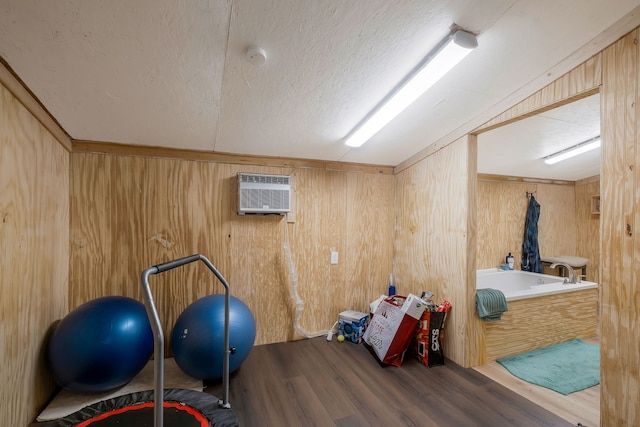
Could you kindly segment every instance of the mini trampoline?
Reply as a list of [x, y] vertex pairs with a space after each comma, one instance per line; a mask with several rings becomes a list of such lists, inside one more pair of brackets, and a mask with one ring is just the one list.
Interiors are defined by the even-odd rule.
[[[229, 355], [234, 352], [229, 345], [229, 316], [230, 292], [228, 283], [207, 258], [199, 254], [190, 256], [151, 267], [142, 272], [140, 282], [143, 291], [146, 311], [150, 321], [154, 336], [154, 389], [131, 393], [98, 402], [62, 418], [37, 424], [44, 427], [124, 427], [128, 426], [143, 427], [239, 427], [239, 422], [228, 401], [229, 387]], [[205, 392], [183, 389], [164, 389], [164, 336], [158, 314], [150, 289], [148, 280], [150, 275], [161, 273], [199, 260], [202, 261], [223, 285], [225, 289], [224, 300], [224, 324], [222, 381], [223, 389], [222, 400]]]
[[[108, 399], [86, 407], [61, 419], [38, 424], [39, 427], [123, 427], [129, 426], [142, 427], [154, 427], [154, 393], [150, 391], [142, 391]], [[234, 427], [239, 425], [237, 417], [230, 409], [220, 407], [217, 398], [206, 393], [191, 390], [179, 389], [170, 389], [163, 392], [163, 426], [168, 427]]]

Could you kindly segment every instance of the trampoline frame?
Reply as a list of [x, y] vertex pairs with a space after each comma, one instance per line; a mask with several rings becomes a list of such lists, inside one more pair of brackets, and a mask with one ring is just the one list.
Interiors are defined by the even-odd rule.
[[224, 331], [223, 386], [223, 397], [218, 401], [218, 405], [223, 408], [230, 409], [231, 407], [228, 401], [229, 389], [229, 357], [233, 350], [229, 346], [229, 315], [230, 293], [229, 285], [226, 280], [210, 261], [200, 253], [160, 264], [146, 269], [142, 272], [140, 282], [144, 297], [146, 309], [154, 335], [154, 427], [163, 427], [164, 362], [164, 336], [158, 313], [151, 292], [149, 282], [149, 276], [162, 273], [175, 268], [197, 261], [202, 261], [222, 284], [225, 290]]

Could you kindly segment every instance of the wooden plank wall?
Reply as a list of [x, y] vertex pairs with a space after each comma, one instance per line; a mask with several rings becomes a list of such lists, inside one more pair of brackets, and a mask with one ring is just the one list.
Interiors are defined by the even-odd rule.
[[453, 143], [406, 169], [396, 175], [396, 228], [394, 266], [399, 294], [413, 293], [418, 294], [424, 290], [433, 292], [437, 300], [447, 299], [454, 305], [447, 321], [444, 347], [446, 356], [462, 366], [469, 366], [469, 343], [482, 335], [473, 328], [482, 326], [468, 321], [475, 314], [475, 243], [470, 248], [470, 242], [475, 242], [475, 214], [471, 218], [470, 213], [475, 211], [476, 141], [474, 137], [465, 137]]
[[[300, 320], [301, 330], [312, 333], [328, 330], [344, 309], [368, 310], [368, 303], [385, 291], [388, 275], [392, 271], [393, 243], [393, 175], [300, 168], [248, 166], [210, 162], [96, 154], [73, 153], [71, 173], [71, 268], [69, 294], [70, 309], [98, 296], [125, 295], [140, 299], [139, 277], [142, 270], [156, 264], [199, 252], [208, 257], [230, 283], [232, 294], [245, 302], [256, 316], [257, 345], [302, 338], [294, 329], [296, 309], [292, 295], [293, 283], [304, 305]], [[292, 174], [295, 188], [295, 219], [278, 216], [238, 216], [235, 211], [237, 192], [236, 176], [237, 172]], [[203, 265], [193, 264], [151, 278], [151, 284], [165, 332], [169, 333], [177, 317], [189, 303], [207, 294], [222, 292], [222, 288]], [[330, 252], [333, 247], [339, 252], [339, 264], [330, 266]]]
[[598, 283], [600, 283], [600, 215], [591, 213], [591, 197], [600, 195], [600, 176], [590, 178], [576, 182], [575, 188], [576, 198], [576, 234], [577, 238], [576, 247], [576, 252], [578, 256], [584, 257], [589, 259], [586, 280]]
[[4, 86], [0, 86], [0, 203], [0, 289], [1, 293], [0, 304], [2, 323], [0, 330], [0, 417], [4, 426], [23, 426], [31, 422], [50, 398], [55, 387], [46, 365], [45, 350], [46, 343], [55, 321], [66, 315], [69, 264], [69, 154], [55, 138]]
[[640, 167], [640, 114], [638, 109], [640, 78], [640, 55], [639, 46], [640, 30], [636, 29], [603, 52], [602, 122], [601, 225], [601, 311], [601, 426], [640, 426], [640, 411], [638, 407], [638, 396], [640, 392], [640, 329], [638, 325], [640, 317]]
[[526, 196], [527, 191], [532, 193], [541, 206], [538, 224], [540, 255], [577, 255], [576, 244], [576, 222], [575, 193], [573, 185], [531, 183], [487, 180], [480, 177], [478, 184], [478, 236], [477, 269], [494, 268], [505, 262], [505, 257], [510, 251], [515, 259], [515, 268], [520, 270], [525, 219], [529, 200]]

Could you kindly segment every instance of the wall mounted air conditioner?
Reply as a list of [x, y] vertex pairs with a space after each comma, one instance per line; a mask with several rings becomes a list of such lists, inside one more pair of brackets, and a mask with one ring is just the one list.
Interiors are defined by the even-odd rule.
[[283, 215], [291, 211], [291, 177], [284, 175], [273, 175], [242, 173], [238, 173], [238, 215], [251, 214], [278, 214]]

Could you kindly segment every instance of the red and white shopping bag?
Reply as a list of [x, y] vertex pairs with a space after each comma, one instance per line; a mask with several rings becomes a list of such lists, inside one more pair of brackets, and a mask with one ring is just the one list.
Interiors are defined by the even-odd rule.
[[408, 298], [396, 296], [387, 298], [379, 304], [368, 327], [365, 332], [363, 339], [373, 350], [382, 363], [395, 366], [401, 366], [406, 351], [415, 335], [421, 312], [416, 319], [414, 312], [411, 311], [407, 312], [407, 307], [401, 308], [396, 301], [403, 301], [403, 306], [410, 301], [414, 302], [417, 297], [410, 295]]

